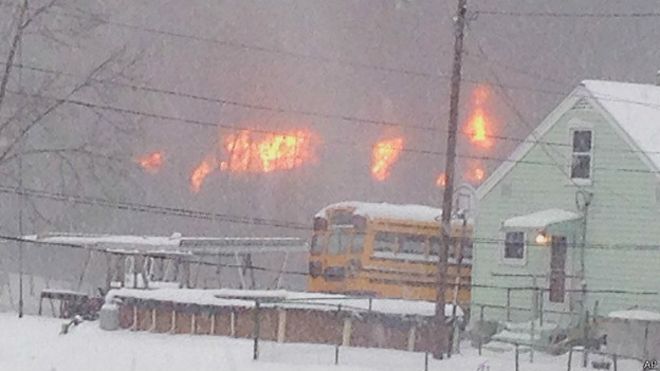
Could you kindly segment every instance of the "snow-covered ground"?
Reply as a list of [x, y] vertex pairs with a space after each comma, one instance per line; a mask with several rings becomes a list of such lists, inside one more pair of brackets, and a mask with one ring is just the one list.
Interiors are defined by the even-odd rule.
[[[59, 335], [63, 320], [29, 316], [20, 319], [13, 313], [0, 313], [0, 370], [41, 371], [86, 371], [90, 370], [109, 371], [172, 371], [176, 370], [215, 371], [254, 371], [258, 370], [279, 371], [322, 371], [326, 370], [345, 371], [389, 370], [424, 371], [424, 354], [379, 349], [341, 348], [339, 366], [334, 366], [334, 347], [325, 345], [261, 343], [260, 360], [252, 361], [252, 342], [248, 340], [205, 336], [155, 334], [122, 330], [110, 332], [99, 330], [97, 322], [86, 322], [75, 328], [68, 335]], [[482, 371], [514, 371], [514, 353], [496, 353], [484, 351], [483, 356], [478, 356], [476, 350], [464, 344], [463, 353], [444, 361], [430, 360], [429, 371], [478, 370], [481, 363], [489, 366]], [[520, 358], [520, 370], [547, 371], [566, 370], [566, 355], [555, 357], [537, 353], [533, 364], [529, 362], [529, 355], [523, 353]], [[636, 371], [641, 369], [639, 362], [620, 362], [618, 369], [622, 371]], [[581, 357], [575, 356], [573, 370], [583, 370], [577, 366]]]

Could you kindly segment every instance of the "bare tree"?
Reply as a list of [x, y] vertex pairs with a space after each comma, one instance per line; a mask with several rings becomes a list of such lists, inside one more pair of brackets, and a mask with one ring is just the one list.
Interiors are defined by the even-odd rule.
[[[25, 187], [67, 193], [101, 195], [108, 198], [119, 198], [128, 188], [135, 189], [130, 176], [133, 165], [129, 152], [138, 129], [133, 118], [124, 116], [121, 112], [102, 109], [98, 106], [112, 106], [121, 94], [110, 81], [124, 81], [132, 79], [131, 69], [140, 58], [131, 54], [129, 45], [122, 44], [100, 53], [87, 47], [90, 42], [94, 42], [92, 34], [104, 21], [104, 16], [89, 9], [91, 3], [83, 0], [54, 0], [36, 1], [21, 0], [14, 3], [1, 3], [0, 7], [8, 9], [0, 19], [10, 25], [8, 50], [0, 49], [0, 171], [2, 186], [16, 186], [21, 179]], [[48, 203], [26, 198], [27, 216], [32, 228], [73, 229], [76, 221], [84, 218], [71, 205]], [[68, 52], [79, 53], [91, 50], [72, 65]], [[84, 106], [83, 101], [99, 103]], [[22, 166], [19, 174], [19, 162]]]

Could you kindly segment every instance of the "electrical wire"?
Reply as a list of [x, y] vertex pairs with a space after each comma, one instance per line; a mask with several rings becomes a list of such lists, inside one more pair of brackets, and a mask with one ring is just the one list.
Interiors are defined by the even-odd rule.
[[496, 10], [478, 9], [474, 11], [475, 16], [483, 15], [490, 16], [500, 16], [513, 17], [534, 18], [598, 18], [602, 19], [613, 18], [660, 18], [660, 12], [642, 12], [620, 13], [593, 13], [581, 12], [577, 13], [567, 12], [524, 12], [516, 11]]
[[[348, 115], [323, 113], [308, 111], [286, 109], [279, 107], [260, 105], [214, 97], [205, 96], [191, 93], [153, 87], [145, 84], [128, 83], [96, 78], [91, 78], [90, 81], [153, 93], [174, 96], [186, 99], [197, 100], [209, 103], [216, 103], [224, 105], [233, 105], [248, 109], [263, 110], [281, 113], [299, 114], [324, 118], [331, 118], [358, 123], [367, 123], [379, 125], [418, 129], [433, 131], [443, 131], [436, 128], [425, 126], [410, 126], [396, 122], [384, 121], [368, 118], [361, 118]], [[535, 140], [524, 138], [490, 134], [485, 134], [486, 138], [491, 139], [527, 143], [542, 144], [566, 147], [571, 147], [570, 143]], [[253, 131], [271, 134], [281, 134], [280, 132], [227, 125], [197, 120], [192, 120], [188, 123], [204, 126], [225, 128], [231, 130], [237, 130], [248, 129]], [[14, 68], [27, 70], [61, 76], [78, 77], [78, 75], [40, 67], [21, 65], [14, 65]], [[68, 103], [86, 106], [90, 108], [106, 108], [110, 110], [116, 107], [72, 100]], [[622, 152], [628, 152], [652, 154], [660, 154], [660, 151], [646, 151], [634, 149], [627, 149]], [[168, 116], [167, 119], [174, 121], [180, 121], [184, 119]], [[49, 96], [37, 95], [45, 98], [54, 100], [59, 98]], [[134, 114], [145, 114], [145, 111], [134, 110]], [[624, 101], [624, 102], [642, 104], [646, 102]]]

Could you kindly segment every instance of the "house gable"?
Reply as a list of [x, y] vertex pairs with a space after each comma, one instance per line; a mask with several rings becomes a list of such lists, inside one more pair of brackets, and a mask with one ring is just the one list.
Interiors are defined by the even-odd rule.
[[571, 92], [541, 123], [538, 127], [531, 132], [524, 140], [507, 158], [477, 189], [477, 198], [481, 199], [493, 189], [502, 179], [508, 173], [521, 161], [526, 154], [536, 146], [536, 142], [546, 134], [557, 122], [565, 113], [569, 111], [581, 102], [587, 97], [586, 90], [582, 87], [578, 87]]
[[[477, 220], [473, 266], [474, 300], [478, 303], [503, 305], [507, 293], [496, 289], [479, 288], [478, 285], [507, 286], [528, 286], [532, 284], [528, 275], [548, 273], [550, 259], [548, 249], [530, 247], [526, 263], [520, 266], [508, 266], [501, 263], [499, 258], [503, 243], [502, 222], [510, 218], [550, 208], [557, 208], [576, 212], [575, 193], [581, 188], [594, 193], [594, 199], [589, 211], [587, 234], [588, 243], [605, 247], [587, 249], [585, 258], [590, 289], [617, 289], [635, 291], [660, 291], [660, 284], [653, 277], [660, 250], [637, 251], [616, 246], [647, 245], [660, 245], [660, 229], [651, 227], [660, 217], [656, 197], [658, 181], [653, 164], [609, 112], [583, 87], [577, 87], [542, 123], [496, 172], [479, 189], [479, 216]], [[570, 129], [577, 125], [593, 128], [593, 183], [587, 186], [577, 187], [568, 178], [571, 155]], [[653, 296], [619, 296], [598, 296], [602, 309], [620, 309], [632, 300], [641, 307], [660, 305], [658, 298]], [[579, 272], [579, 249], [571, 248], [566, 269], [571, 273]], [[529, 307], [529, 293], [520, 292], [511, 297], [513, 306]], [[580, 241], [580, 224], [574, 224], [564, 232], [571, 241]], [[517, 278], [497, 277], [503, 273], [520, 274]], [[540, 278], [539, 285], [548, 284]], [[568, 284], [577, 289], [574, 281]]]
[[[599, 100], [616, 100], [616, 98], [595, 94], [581, 84], [568, 95], [524, 140], [491, 175], [481, 185], [477, 190], [477, 198], [481, 199], [492, 190], [494, 186], [498, 184], [506, 174], [514, 168], [539, 142], [543, 142], [542, 137], [558, 123], [560, 118], [568, 112], [586, 112], [595, 111], [608, 123], [615, 129], [617, 133], [628, 145], [630, 152], [637, 154], [649, 171], [658, 172], [657, 176], [660, 180], [660, 167], [657, 162], [651, 159], [650, 155], [641, 148], [635, 140]], [[660, 152], [654, 155], [660, 156]], [[658, 108], [660, 112], [660, 101]]]

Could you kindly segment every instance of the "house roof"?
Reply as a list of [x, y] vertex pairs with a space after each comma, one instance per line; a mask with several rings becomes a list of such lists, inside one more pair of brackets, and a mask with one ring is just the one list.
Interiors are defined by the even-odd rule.
[[564, 222], [577, 220], [582, 217], [578, 214], [573, 212], [560, 209], [548, 209], [529, 214], [510, 218], [503, 222], [503, 228], [510, 228], [535, 229], [542, 229], [554, 224]]
[[644, 152], [657, 168], [660, 169], [660, 86], [654, 85], [592, 80], [587, 80], [582, 83], [592, 94], [595, 99], [609, 112], [640, 149]]
[[477, 197], [481, 199], [515, 167], [518, 162], [536, 145], [536, 141], [543, 136], [558, 122], [562, 115], [571, 109], [580, 101], [586, 98], [605, 114], [607, 120], [613, 123], [625, 137], [624, 139], [636, 150], [644, 162], [655, 170], [660, 170], [660, 86], [645, 84], [641, 84], [596, 80], [585, 80], [572, 91], [530, 134], [492, 174], [477, 190]]

